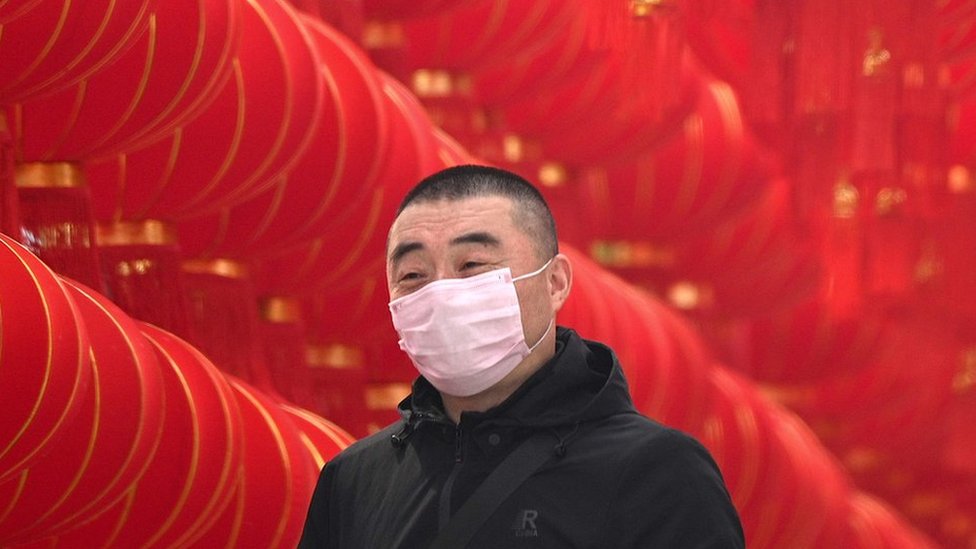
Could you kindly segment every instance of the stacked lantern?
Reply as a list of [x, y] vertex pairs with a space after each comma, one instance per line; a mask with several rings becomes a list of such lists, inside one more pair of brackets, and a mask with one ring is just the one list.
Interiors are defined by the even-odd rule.
[[[276, 401], [223, 374], [195, 348], [168, 332], [133, 320], [103, 296], [75, 282], [59, 278], [27, 250], [6, 236], [0, 236], [0, 272], [3, 276], [3, 371], [18, 380], [4, 379], [3, 388], [9, 408], [3, 427], [17, 431], [4, 436], [4, 475], [0, 488], [4, 504], [0, 520], [0, 543], [6, 545], [45, 540], [65, 546], [231, 544], [238, 536], [261, 540], [263, 546], [289, 546], [295, 544], [320, 464], [353, 440], [341, 430], [297, 407]], [[269, 501], [287, 512], [264, 514]], [[47, 363], [46, 367], [33, 363], [32, 355]]]
[[[227, 545], [293, 545], [317, 469], [351, 439], [332, 424], [282, 398], [312, 408], [359, 435], [390, 421], [414, 374], [385, 315], [384, 234], [404, 190], [429, 171], [479, 158], [523, 172], [544, 185], [577, 270], [576, 287], [560, 321], [613, 346], [625, 365], [635, 401], [644, 412], [695, 434], [713, 450], [742, 516], [750, 547], [925, 546], [930, 543], [891, 510], [896, 506], [946, 545], [974, 538], [976, 493], [966, 488], [974, 380], [973, 210], [972, 143], [967, 139], [974, 15], [965, 2], [888, 6], [873, 0], [821, 0], [711, 3], [678, 0], [554, 1], [377, 2], [303, 7], [342, 23], [349, 36], [280, 0], [200, 0], [192, 3], [39, 2], [0, 6], [0, 227], [69, 279], [61, 278], [8, 237], [0, 241], [0, 390], [12, 404], [0, 426], [0, 543]], [[946, 113], [959, 127], [953, 147], [943, 147]], [[908, 443], [923, 439], [932, 452], [905, 456]], [[884, 495], [891, 506], [857, 490], [856, 484]], [[803, 415], [812, 431], [768, 395]], [[948, 150], [957, 166], [946, 180]], [[841, 458], [828, 455], [813, 431]], [[103, 425], [106, 416], [133, 420]]]

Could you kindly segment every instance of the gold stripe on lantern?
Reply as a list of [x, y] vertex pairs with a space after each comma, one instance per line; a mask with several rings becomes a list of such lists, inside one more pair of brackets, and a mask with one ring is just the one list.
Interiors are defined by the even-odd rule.
[[15, 169], [15, 182], [17, 187], [22, 188], [75, 188], [84, 187], [87, 183], [82, 169], [78, 164], [69, 162], [31, 162], [17, 165]]

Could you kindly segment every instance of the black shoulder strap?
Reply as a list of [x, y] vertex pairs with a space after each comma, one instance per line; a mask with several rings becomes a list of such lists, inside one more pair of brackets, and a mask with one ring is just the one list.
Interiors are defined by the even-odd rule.
[[544, 463], [554, 454], [554, 441], [546, 432], [537, 432], [521, 443], [482, 483], [449, 521], [431, 545], [429, 549], [461, 549], [465, 547], [484, 523], [509, 496]]

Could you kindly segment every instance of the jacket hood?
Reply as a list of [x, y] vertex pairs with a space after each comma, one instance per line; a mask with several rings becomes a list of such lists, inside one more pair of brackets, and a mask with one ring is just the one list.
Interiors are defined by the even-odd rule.
[[[615, 414], [635, 412], [623, 372], [614, 352], [605, 345], [580, 338], [574, 330], [557, 327], [556, 354], [504, 402], [486, 412], [464, 412], [462, 422], [480, 423], [489, 421], [498, 425], [549, 428], [582, 423]], [[409, 425], [427, 419], [447, 421], [440, 395], [422, 375], [414, 382], [412, 394], [399, 404], [400, 414]]]

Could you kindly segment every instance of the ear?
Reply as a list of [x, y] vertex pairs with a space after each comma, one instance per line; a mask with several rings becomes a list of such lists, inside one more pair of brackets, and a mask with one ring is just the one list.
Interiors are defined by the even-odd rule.
[[569, 295], [571, 288], [573, 275], [572, 270], [572, 266], [568, 257], [560, 253], [556, 255], [553, 259], [547, 275], [550, 303], [554, 313], [558, 312], [562, 307]]

